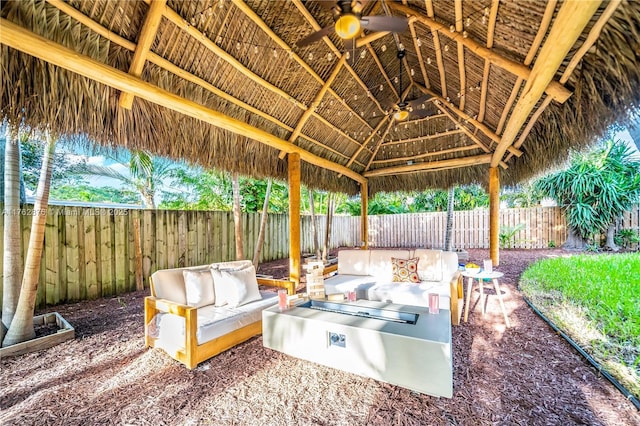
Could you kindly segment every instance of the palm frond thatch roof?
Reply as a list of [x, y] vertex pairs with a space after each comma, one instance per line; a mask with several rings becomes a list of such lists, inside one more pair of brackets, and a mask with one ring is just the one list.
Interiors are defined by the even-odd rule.
[[[640, 105], [640, 1], [600, 1], [425, 0], [363, 2], [363, 14], [408, 17], [408, 29], [402, 33], [362, 32], [347, 60], [344, 41], [335, 34], [300, 48], [295, 42], [334, 22], [330, 8], [318, 0], [177, 0], [159, 1], [71, 0], [28, 0], [2, 2], [0, 27], [2, 75], [1, 104], [3, 117], [68, 135], [83, 134], [104, 145], [120, 145], [243, 174], [286, 178], [286, 150], [303, 152], [302, 181], [308, 186], [350, 193], [358, 192], [358, 181], [368, 180], [369, 192], [419, 189], [487, 181], [487, 167], [501, 167], [501, 181], [509, 186], [565, 160], [568, 149], [588, 146], [614, 123], [627, 121]], [[400, 101], [421, 98], [427, 94], [432, 97], [416, 107], [423, 117], [396, 123], [390, 115]], [[127, 88], [139, 81], [151, 83], [135, 96]], [[191, 101], [189, 112], [176, 99]], [[401, 65], [396, 53], [399, 49], [406, 51]]]

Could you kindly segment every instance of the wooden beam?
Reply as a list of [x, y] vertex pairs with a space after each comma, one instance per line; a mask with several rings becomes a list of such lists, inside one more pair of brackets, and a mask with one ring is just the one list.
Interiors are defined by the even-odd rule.
[[[381, 120], [376, 127], [363, 143], [353, 155], [349, 160], [345, 166], [348, 167], [355, 161], [362, 151], [368, 144], [377, 134], [380, 129], [388, 119], [388, 117], [386, 117]], [[391, 120], [388, 127], [392, 124], [392, 120]]]
[[362, 37], [356, 39], [356, 47], [359, 48], [364, 46], [384, 37], [389, 34], [391, 33], [387, 31], [381, 31], [379, 32], [374, 32]]
[[[155, 38], [163, 13], [167, 0], [153, 0], [146, 15], [129, 69], [129, 73], [136, 77], [140, 77], [148, 54], [151, 46]], [[131, 109], [134, 97], [130, 93], [122, 92], [119, 98], [119, 106], [126, 109]]]
[[436, 107], [449, 117], [451, 121], [455, 123], [457, 127], [461, 130], [480, 148], [487, 153], [490, 152], [489, 148], [476, 136], [465, 126], [461, 123], [443, 106], [439, 103], [436, 103]]
[[[188, 72], [151, 51], [147, 54], [147, 60], [152, 63], [186, 80], [202, 87], [214, 94], [224, 99], [289, 131], [293, 131], [293, 128], [258, 109], [224, 92], [203, 79]], [[70, 16], [97, 33], [112, 42], [131, 51], [136, 50], [136, 44], [110, 31], [66, 3], [60, 0], [47, 0], [48, 3]]]
[[[412, 138], [401, 140], [396, 140], [383, 143], [383, 146], [388, 146], [401, 144], [434, 139], [451, 135], [456, 134], [462, 133], [463, 131], [459, 129], [453, 129], [455, 130], [444, 131], [444, 132]], [[441, 116], [446, 116], [446, 114], [442, 114]]]
[[298, 153], [303, 160], [315, 165], [344, 175], [358, 182], [366, 181], [364, 177], [350, 169], [313, 154], [289, 143], [265, 131], [176, 95], [107, 65], [37, 35], [3, 18], [0, 18], [1, 29], [0, 34], [0, 43], [65, 69], [119, 90], [129, 92], [138, 97], [180, 113], [247, 137], [276, 149]]
[[307, 106], [300, 102], [292, 96], [273, 84], [267, 81], [247, 68], [239, 61], [204, 35], [203, 33], [194, 27], [171, 8], [166, 7], [164, 11], [164, 17], [177, 26], [217, 56], [229, 64], [237, 71], [251, 81], [277, 95], [289, 101], [299, 108], [305, 111], [307, 110]]
[[397, 166], [385, 168], [381, 168], [364, 172], [363, 176], [367, 178], [378, 176], [384, 176], [393, 175], [399, 173], [413, 172], [451, 167], [461, 167], [478, 165], [483, 164], [489, 164], [491, 160], [491, 154], [482, 154], [482, 155], [437, 161], [433, 162], [426, 162], [403, 166]]
[[[457, 40], [458, 62], [460, 81], [460, 92], [459, 109], [464, 112], [466, 92], [466, 75], [464, 61], [464, 46], [459, 39]], [[462, 0], [454, 0], [455, 20], [455, 28], [458, 33], [463, 33], [464, 27], [462, 9]]]
[[365, 180], [365, 182], [361, 183], [361, 237], [361, 247], [364, 251], [369, 248], [368, 233], [368, 184]]
[[507, 149], [516, 138], [527, 118], [543, 94], [571, 48], [575, 43], [601, 4], [601, 1], [582, 2], [578, 0], [565, 0], [556, 18], [544, 45], [538, 55], [530, 76], [507, 124], [501, 142], [497, 145], [490, 167], [496, 167], [502, 160]]
[[[488, 88], [488, 83], [491, 63], [485, 59], [484, 64], [483, 77], [481, 89], [481, 96], [478, 115], [478, 121], [483, 123], [486, 109], [486, 100]], [[487, 32], [487, 48], [491, 49], [493, 46], [493, 42], [495, 29], [495, 25], [498, 11], [499, 0], [492, 0], [490, 16], [489, 17]]]
[[[442, 32], [455, 41], [459, 41], [472, 52], [497, 66], [526, 80], [530, 80], [532, 71], [524, 65], [508, 59], [485, 47], [469, 37], [464, 38], [462, 34], [457, 32], [451, 33], [449, 29], [444, 25], [428, 17], [423, 16], [419, 12], [407, 6], [392, 1], [389, 6], [399, 12], [416, 17], [417, 21], [425, 25], [431, 29], [434, 34], [434, 43], [436, 32]], [[555, 100], [561, 103], [565, 102], [572, 93], [557, 81], [549, 81], [545, 90], [549, 95], [553, 96]], [[443, 92], [443, 97], [446, 97]]]
[[573, 56], [560, 79], [560, 83], [566, 83], [574, 70], [587, 52], [599, 38], [602, 30], [620, 4], [621, 4], [621, 0], [609, 0], [606, 8], [596, 23], [591, 29], [587, 38], [583, 44]]
[[368, 50], [370, 54], [376, 63], [381, 74], [393, 92], [396, 96], [397, 99], [399, 99], [399, 95], [391, 81], [389, 77], [381, 63], [376, 53], [370, 45], [365, 45]]
[[392, 125], [394, 121], [395, 120], [391, 119], [387, 127], [380, 137], [380, 139], [377, 144], [365, 168], [365, 171], [369, 170], [369, 169], [379, 150], [383, 143], [384, 139], [390, 130]]
[[[439, 151], [430, 152], [416, 155], [404, 157], [400, 157], [389, 159], [381, 160], [377, 160], [373, 161], [373, 164], [384, 164], [394, 162], [404, 162], [419, 159], [425, 158], [433, 156], [441, 155], [478, 149], [476, 146], [464, 146], [466, 147], [452, 148]], [[383, 145], [387, 147], [387, 144]]]
[[[326, 119], [320, 115], [315, 111], [312, 116], [322, 123], [331, 128], [331, 129], [339, 134], [350, 142], [358, 146], [359, 147], [363, 145], [341, 129], [335, 126]], [[311, 140], [308, 136], [307, 139]]]
[[[346, 61], [346, 55], [343, 55], [334, 68], [331, 74], [317, 94], [311, 104], [303, 114], [289, 138], [288, 141], [292, 144], [300, 134], [303, 127], [314, 111], [314, 110], [319, 104], [329, 88], [337, 76], [342, 67]], [[286, 152], [280, 152], [280, 156], [282, 159]]]
[[417, 84], [416, 85], [423, 93], [428, 94], [433, 97], [433, 101], [439, 101], [463, 120], [470, 123], [484, 133], [484, 134], [498, 144], [500, 142], [501, 138], [488, 128], [485, 124], [480, 122], [459, 109], [455, 107], [455, 106], [452, 102], [448, 102], [436, 93]]
[[[550, 24], [554, 14], [557, 0], [549, 0], [548, 2], [535, 38], [524, 61], [524, 65], [528, 67], [533, 60], [537, 51], [541, 44]], [[509, 112], [524, 80], [523, 78], [518, 77], [510, 96], [501, 115], [496, 131], [497, 135], [501, 133]]]
[[300, 236], [301, 232], [300, 207], [300, 155], [297, 153], [288, 153], [288, 171], [289, 193], [289, 234], [290, 238], [289, 245], [289, 279], [297, 286], [300, 282], [300, 274], [301, 244]]
[[496, 167], [489, 167], [489, 195], [490, 199], [489, 214], [489, 235], [490, 257], [494, 267], [498, 267], [500, 263], [499, 254], [499, 192], [500, 188], [499, 177], [499, 169]]
[[426, 88], [431, 88], [430, 82], [424, 64], [421, 48], [418, 44], [418, 39], [417, 35], [415, 31], [415, 27], [412, 18], [409, 21], [409, 27], [414, 45], [420, 68]]

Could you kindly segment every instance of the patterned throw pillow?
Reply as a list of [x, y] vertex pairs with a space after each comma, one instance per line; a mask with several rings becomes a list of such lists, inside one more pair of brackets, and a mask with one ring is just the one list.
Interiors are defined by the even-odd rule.
[[418, 274], [418, 264], [419, 258], [404, 259], [392, 258], [391, 257], [393, 276], [392, 282], [402, 282], [419, 283], [420, 281]]

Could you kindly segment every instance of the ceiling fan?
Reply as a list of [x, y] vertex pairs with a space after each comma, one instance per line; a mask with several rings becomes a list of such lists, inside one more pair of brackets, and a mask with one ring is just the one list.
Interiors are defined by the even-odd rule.
[[319, 1], [318, 3], [324, 7], [331, 9], [335, 23], [311, 34], [295, 43], [299, 48], [313, 43], [334, 32], [344, 40], [345, 47], [345, 51], [350, 52], [350, 60], [354, 60], [355, 40], [360, 33], [364, 30], [376, 32], [384, 31], [399, 32], [405, 31], [408, 27], [408, 19], [404, 17], [387, 16], [383, 15], [377, 16], [362, 16], [363, 4], [367, 2], [364, 0], [338, 0], [334, 1]]
[[[410, 101], [403, 99], [392, 108], [394, 109], [393, 118], [397, 121], [405, 121], [410, 116], [415, 119], [426, 117], [433, 114], [433, 112], [426, 103], [426, 102], [433, 97], [430, 95], [426, 95]], [[403, 93], [402, 81], [403, 71], [403, 59], [405, 56], [405, 50], [398, 50], [397, 55], [400, 62], [399, 86], [399, 95]]]

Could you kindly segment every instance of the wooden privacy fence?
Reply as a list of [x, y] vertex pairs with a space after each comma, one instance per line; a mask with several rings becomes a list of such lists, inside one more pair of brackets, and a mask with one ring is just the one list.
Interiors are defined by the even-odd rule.
[[[152, 210], [93, 208], [64, 206], [49, 206], [46, 223], [44, 246], [36, 306], [108, 296], [136, 290], [136, 263], [140, 262], [143, 285], [147, 286], [148, 277], [154, 270], [224, 261], [235, 259], [235, 246], [232, 212]], [[268, 219], [264, 244], [261, 256], [261, 262], [285, 258], [289, 255], [289, 215], [271, 214]], [[355, 245], [351, 238], [360, 239], [360, 221], [359, 217], [335, 216], [332, 225], [331, 247]], [[245, 256], [252, 259], [258, 234], [261, 214], [243, 213], [243, 241]], [[25, 260], [32, 219], [33, 206], [24, 206], [21, 212], [22, 259]], [[302, 216], [302, 252], [312, 252], [311, 221], [309, 216]], [[320, 244], [324, 242], [325, 217], [317, 216]], [[0, 227], [4, 233], [4, 214]], [[0, 246], [4, 250], [2, 237]], [[136, 233], [136, 223], [140, 229]], [[0, 268], [3, 261], [0, 257]]]
[[[136, 262], [141, 263], [143, 285], [147, 286], [148, 276], [157, 269], [204, 264], [235, 259], [232, 212], [141, 210], [50, 206], [46, 222], [45, 239], [36, 306], [80, 300], [125, 293], [136, 289]], [[369, 216], [369, 239], [371, 247], [444, 247], [446, 212], [429, 213]], [[540, 207], [527, 209], [500, 209], [500, 228], [523, 226], [510, 240], [512, 248], [545, 248], [551, 245], [560, 246], [566, 239], [566, 220], [558, 207]], [[488, 210], [454, 211], [453, 243], [455, 248], [488, 248]], [[268, 221], [261, 262], [288, 257], [289, 235], [288, 215], [271, 214]], [[359, 217], [335, 216], [332, 224], [331, 247], [359, 247], [362, 241]], [[247, 258], [252, 258], [259, 228], [260, 214], [243, 213], [244, 250]], [[310, 254], [313, 250], [310, 216], [301, 216], [301, 252]], [[640, 231], [640, 206], [636, 206], [624, 215], [618, 227]], [[24, 206], [21, 217], [23, 260], [30, 232], [32, 207]], [[325, 216], [317, 216], [319, 243], [323, 244], [325, 229]], [[4, 233], [4, 214], [0, 222], [0, 230]], [[0, 245], [4, 252], [3, 241], [0, 237]]]

